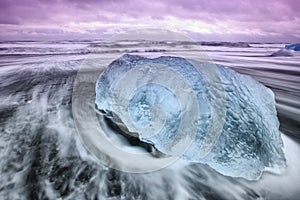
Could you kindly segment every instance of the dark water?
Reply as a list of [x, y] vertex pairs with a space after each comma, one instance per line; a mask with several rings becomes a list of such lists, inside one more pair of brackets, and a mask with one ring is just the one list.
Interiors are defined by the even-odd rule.
[[[252, 44], [248, 45], [231, 43], [222, 44], [210, 43], [200, 49], [198, 43], [147, 42], [143, 41], [112, 43], [102, 43], [98, 41], [61, 41], [59, 42], [4, 42], [0, 44], [0, 157], [0, 199], [163, 199], [297, 199], [300, 195], [298, 184], [300, 180], [299, 144], [300, 140], [300, 57], [298, 53], [291, 57], [271, 57], [270, 55], [284, 46], [284, 44]], [[254, 182], [226, 177], [216, 172], [207, 166], [198, 164], [187, 164], [177, 163], [169, 167], [156, 172], [145, 174], [136, 174], [124, 173], [104, 166], [98, 162], [86, 151], [78, 137], [72, 115], [72, 94], [74, 81], [81, 65], [89, 55], [100, 56], [93, 64], [99, 68], [103, 68], [122, 53], [137, 53], [143, 55], [157, 56], [171, 53], [183, 55], [187, 52], [195, 57], [204, 50], [215, 62], [227, 65], [241, 73], [250, 75], [274, 91], [276, 98], [276, 105], [280, 122], [280, 129], [284, 134], [285, 150], [289, 166], [286, 172], [282, 175], [264, 174], [261, 180]], [[96, 79], [99, 75], [99, 71], [92, 67], [86, 74]], [[87, 89], [95, 86], [87, 84]]]

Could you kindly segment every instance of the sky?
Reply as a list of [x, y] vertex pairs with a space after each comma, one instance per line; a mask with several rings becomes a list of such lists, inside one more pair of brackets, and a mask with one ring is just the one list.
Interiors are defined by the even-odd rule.
[[164, 29], [185, 34], [197, 40], [206, 41], [246, 41], [269, 42], [300, 42], [300, 0], [0, 0], [0, 40], [45, 40], [68, 39], [104, 39], [113, 35], [131, 30], [153, 28]]

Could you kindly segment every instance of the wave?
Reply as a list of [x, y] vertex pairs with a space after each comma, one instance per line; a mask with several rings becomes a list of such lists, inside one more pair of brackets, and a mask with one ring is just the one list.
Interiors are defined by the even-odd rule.
[[275, 52], [270, 55], [272, 57], [290, 57], [294, 56], [293, 52], [290, 50], [285, 49], [281, 49]]
[[[267, 73], [259, 68], [262, 66], [266, 67], [289, 69], [291, 64], [297, 65], [296, 60], [286, 59], [290, 62], [276, 64], [257, 59], [242, 59], [240, 66], [247, 66], [256, 61], [257, 70], [244, 67], [238, 67], [242, 73], [252, 73], [251, 75], [263, 83], [269, 83], [268, 87], [272, 87], [278, 96], [287, 98], [279, 101], [283, 107], [277, 111], [281, 116], [281, 129], [285, 134], [288, 129], [293, 139], [283, 135], [285, 149], [289, 166], [286, 174], [282, 176], [277, 176], [265, 173], [260, 181], [252, 182], [223, 176], [205, 165], [191, 164], [187, 166], [179, 163], [157, 172], [145, 174], [134, 174], [124, 173], [103, 166], [83, 147], [78, 137], [71, 110], [73, 85], [77, 70], [82, 62], [78, 60], [65, 62], [59, 57], [52, 57], [46, 62], [44, 58], [37, 60], [20, 53], [24, 58], [21, 63], [32, 63], [28, 65], [21, 65], [19, 60], [10, 58], [6, 60], [2, 58], [1, 63], [10, 66], [0, 71], [0, 167], [0, 199], [54, 199], [58, 198], [67, 199], [204, 199], [297, 199], [300, 195], [298, 187], [299, 179], [299, 156], [300, 152], [299, 145], [292, 140], [299, 137], [299, 125], [293, 123], [292, 118], [299, 123], [296, 114], [289, 117], [290, 112], [286, 109], [286, 99], [299, 102], [296, 96], [299, 92], [298, 79], [291, 70], [288, 76], [282, 72], [271, 71]], [[94, 92], [94, 85], [89, 84], [90, 80], [98, 77], [97, 72], [87, 71], [87, 82], [80, 85]], [[223, 61], [239, 64], [238, 57], [219, 57]], [[298, 81], [294, 85], [294, 90], [289, 89], [291, 80]], [[64, 52], [57, 52], [56, 55], [69, 55]], [[163, 49], [156, 46], [148, 49]], [[86, 105], [87, 101], [83, 100], [81, 106]], [[70, 55], [70, 59], [79, 58]], [[96, 62], [91, 64], [96, 66], [100, 64]], [[93, 107], [94, 100], [90, 103]], [[29, 44], [24, 42], [24, 46]], [[110, 49], [105, 49], [108, 53]]]
[[63, 51], [61, 53], [57, 52], [50, 52], [46, 50], [44, 52], [38, 51], [40, 52], [35, 52], [23, 51], [25, 52], [15, 51], [1, 52], [1, 48], [0, 50], [0, 57], [26, 57], [45, 56], [58, 56], [73, 55], [77, 55], [96, 54], [105, 54], [126, 53], [147, 53], [152, 52], [150, 53], [157, 52], [166, 52], [169, 50], [163, 49], [137, 49], [127, 50], [129, 49], [121, 50], [116, 49], [108, 50], [103, 50], [93, 49], [95, 50], [85, 49], [67, 52]]
[[215, 46], [234, 47], [239, 47], [248, 48], [252, 46], [248, 43], [244, 42], [209, 42], [199, 41], [201, 42], [194, 41], [196, 42], [190, 41], [132, 41], [122, 42], [119, 41], [115, 42], [111, 42], [113, 43], [105, 42], [98, 44], [90, 44], [90, 47], [94, 47], [113, 48], [125, 48], [141, 46], [145, 47], [146, 46], [173, 46], [191, 45], [200, 46]]
[[[66, 73], [60, 70], [55, 71], [51, 70], [44, 72], [27, 70], [16, 73], [7, 74], [1, 77], [0, 83], [11, 83], [1, 88], [6, 94], [1, 93], [0, 124], [2, 130], [0, 134], [1, 141], [6, 141], [0, 143], [0, 164], [1, 168], [0, 199], [54, 199], [58, 198], [71, 199], [198, 199], [282, 199], [295, 198], [299, 196], [297, 185], [299, 181], [299, 162], [297, 158], [300, 152], [299, 145], [283, 135], [287, 154], [290, 164], [287, 172], [283, 177], [265, 173], [261, 181], [253, 182], [223, 176], [207, 166], [199, 164], [192, 164], [187, 165], [179, 162], [162, 170], [151, 173], [139, 174], [125, 173], [105, 167], [96, 160], [82, 145], [77, 135], [71, 110], [72, 102], [72, 90], [76, 73], [75, 71]], [[83, 84], [81, 86], [93, 91], [95, 85]], [[86, 77], [97, 77], [94, 72], [90, 72]], [[88, 104], [84, 100], [82, 106]]]

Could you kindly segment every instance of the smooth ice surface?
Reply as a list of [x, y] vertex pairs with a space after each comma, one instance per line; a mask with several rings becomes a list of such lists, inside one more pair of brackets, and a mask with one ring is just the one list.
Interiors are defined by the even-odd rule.
[[[206, 78], [211, 71], [211, 63], [190, 61], [179, 57], [160, 57], [152, 59], [126, 54], [110, 64], [97, 81], [96, 90], [96, 107], [105, 112], [107, 116], [118, 122], [122, 121], [129, 131], [137, 132], [141, 140], [152, 144], [160, 151], [171, 156], [179, 156], [185, 160], [207, 164], [222, 174], [235, 177], [242, 177], [252, 180], [258, 179], [263, 171], [269, 171], [280, 174], [286, 166], [286, 162], [283, 150], [283, 144], [279, 130], [279, 124], [276, 114], [274, 95], [272, 91], [248, 76], [240, 74], [226, 67], [218, 65], [214, 69], [219, 76], [220, 81], [209, 82]], [[214, 145], [205, 157], [199, 155], [205, 145], [204, 142], [212, 121], [216, 124], [220, 123], [213, 118], [217, 117], [211, 113], [215, 108], [219, 111], [218, 116], [224, 114], [225, 120], [218, 138], [210, 145]], [[175, 144], [192, 136], [192, 141], [185, 152], [180, 152]], [[135, 85], [126, 85], [124, 81], [134, 70], [143, 76], [135, 82], [128, 80], [128, 84], [137, 84]], [[185, 96], [190, 94], [185, 87], [182, 81], [189, 85], [196, 98], [196, 107], [189, 105], [192, 98]], [[184, 121], [184, 115], [193, 114], [197, 113], [197, 123]], [[180, 124], [183, 120], [190, 128], [190, 132], [181, 132]], [[153, 122], [160, 124], [153, 135], [142, 130], [152, 130]], [[136, 88], [131, 94], [117, 98], [116, 95], [125, 94], [128, 88]], [[219, 104], [220, 91], [224, 91], [225, 104]], [[153, 66], [160, 67], [160, 73], [152, 73]], [[160, 80], [160, 84], [153, 83], [153, 80]], [[173, 71], [182, 78], [174, 77]], [[115, 102], [115, 99], [130, 103]], [[124, 116], [120, 111], [128, 112]], [[193, 124], [197, 124], [197, 129], [193, 128]], [[175, 88], [170, 89], [170, 83]], [[134, 74], [129, 77], [133, 79]], [[179, 91], [174, 91], [176, 87]], [[140, 80], [143, 84], [139, 85]], [[166, 85], [162, 84], [165, 80]]]
[[288, 44], [290, 45], [285, 45], [285, 48], [289, 50], [300, 51], [300, 44]]

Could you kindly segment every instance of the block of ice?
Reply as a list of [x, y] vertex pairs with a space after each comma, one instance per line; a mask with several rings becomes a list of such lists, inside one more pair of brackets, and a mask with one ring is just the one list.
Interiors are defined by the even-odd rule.
[[300, 44], [287, 44], [289, 45], [285, 45], [285, 49], [297, 51], [300, 51]]
[[234, 177], [243, 177], [251, 180], [258, 179], [263, 171], [271, 171], [275, 173], [281, 173], [286, 165], [281, 136], [279, 130], [279, 124], [276, 114], [274, 95], [272, 91], [248, 76], [240, 74], [227, 67], [204, 62], [193, 61], [178, 57], [165, 56], [152, 59], [127, 54], [112, 62], [99, 78], [96, 85], [96, 107], [114, 121], [124, 124], [130, 132], [138, 133], [139, 140], [152, 144], [160, 151], [167, 155], [176, 156], [188, 161], [207, 164], [222, 174]]

